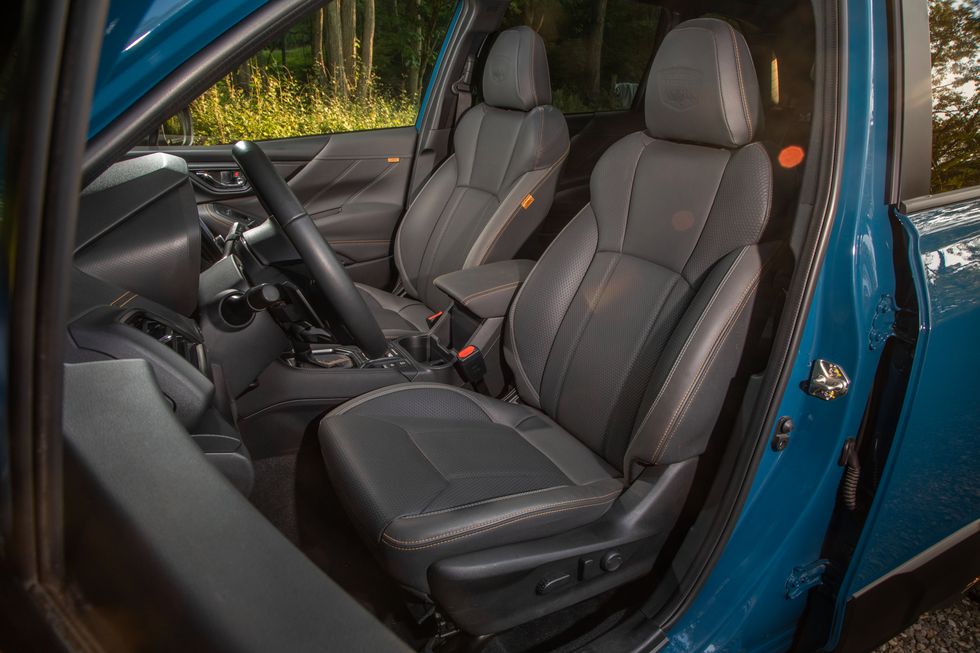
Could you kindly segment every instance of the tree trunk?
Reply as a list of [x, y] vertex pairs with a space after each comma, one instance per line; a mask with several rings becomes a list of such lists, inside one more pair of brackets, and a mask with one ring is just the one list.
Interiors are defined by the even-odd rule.
[[363, 25], [363, 31], [361, 43], [361, 59], [360, 96], [366, 99], [371, 96], [373, 57], [374, 31], [375, 25], [375, 0], [364, 0]]
[[333, 0], [326, 6], [327, 38], [328, 70], [334, 95], [346, 98], [347, 94], [347, 85], [343, 57], [340, 6], [340, 0]]
[[410, 9], [413, 23], [416, 27], [412, 32], [412, 50], [413, 54], [412, 61], [409, 62], [409, 69], [407, 87], [409, 97], [417, 97], [419, 92], [422, 38], [420, 8], [419, 0], [410, 0]]
[[589, 66], [589, 75], [590, 73], [589, 85], [590, 93], [593, 99], [597, 98], [600, 92], [602, 51], [606, 12], [608, 0], [598, 0], [596, 7], [596, 15], [590, 47]]
[[328, 90], [328, 81], [326, 64], [324, 56], [324, 9], [322, 8], [313, 14], [312, 46], [314, 71], [318, 86], [324, 91]]
[[343, 52], [345, 72], [348, 82], [353, 83], [356, 77], [355, 58], [356, 20], [356, 0], [342, 0], [341, 10], [342, 18], [343, 46]]
[[251, 80], [253, 71], [256, 65], [253, 57], [244, 62], [237, 68], [234, 76], [236, 86], [241, 89], [248, 91], [251, 89]]

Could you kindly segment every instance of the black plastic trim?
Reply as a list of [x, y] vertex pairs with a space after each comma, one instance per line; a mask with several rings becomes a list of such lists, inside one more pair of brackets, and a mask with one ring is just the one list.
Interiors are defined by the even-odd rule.
[[890, 205], [911, 198], [928, 195], [930, 187], [932, 120], [930, 39], [927, 4], [918, 0], [892, 0], [889, 4], [890, 15], [891, 75], [890, 103], [891, 113], [891, 156], [889, 176], [887, 184]]
[[[691, 458], [671, 465], [648, 467], [625, 491], [599, 520], [574, 530], [545, 538], [490, 548], [437, 561], [428, 569], [428, 579], [436, 604], [466, 632], [478, 635], [497, 633], [592, 597], [645, 575], [651, 570], [684, 504], [694, 479], [698, 458]], [[609, 567], [607, 561], [613, 555], [618, 557], [618, 563]], [[582, 563], [586, 560], [592, 561], [586, 572]]]
[[980, 519], [950, 535], [876, 581], [855, 593], [848, 601], [841, 636], [835, 651], [839, 653], [856, 653], [873, 650], [914, 622], [918, 616], [968, 588], [980, 574], [980, 558], [975, 554], [980, 548]]
[[67, 553], [74, 582], [92, 604], [85, 613], [87, 623], [103, 638], [113, 635], [116, 650], [174, 651], [185, 650], [234, 651], [369, 651], [408, 650], [399, 640], [305, 557], [211, 464], [198, 445], [174, 417], [157, 387], [149, 364], [139, 359], [68, 365], [65, 370], [66, 510]]
[[949, 205], [980, 199], [980, 185], [932, 195], [926, 195], [905, 200], [899, 203], [899, 210], [905, 215]]

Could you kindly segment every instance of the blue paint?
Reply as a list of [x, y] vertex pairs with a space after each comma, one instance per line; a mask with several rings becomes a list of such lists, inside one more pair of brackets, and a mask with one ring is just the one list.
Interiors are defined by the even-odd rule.
[[[794, 568], [819, 560], [841, 476], [838, 459], [844, 440], [857, 432], [882, 350], [868, 348], [868, 337], [880, 295], [894, 293], [892, 238], [884, 190], [888, 144], [888, 71], [887, 18], [884, 4], [865, 0], [850, 0], [843, 21], [847, 29], [847, 101], [845, 151], [838, 204], [826, 254], [779, 414], [792, 417], [796, 425], [790, 444], [783, 452], [765, 451], [746, 502], [724, 551], [692, 606], [668, 633], [668, 651], [776, 651], [788, 648], [805, 605], [806, 597], [786, 598], [786, 582]], [[849, 395], [830, 403], [805, 395], [798, 385], [808, 378], [811, 360], [822, 357], [842, 365], [853, 379]]]
[[89, 126], [89, 138], [97, 134], [169, 74], [227, 30], [267, 2], [267, 0], [223, 0], [217, 3], [206, 0], [149, 0], [141, 2], [113, 0], [108, 13]]
[[459, 0], [456, 5], [453, 16], [451, 20], [435, 62], [427, 84], [417, 116], [415, 124], [416, 130], [420, 130], [421, 122], [424, 116], [437, 74], [441, 67], [448, 45], [457, 25], [463, 6], [463, 1]]
[[980, 328], [980, 200], [909, 215], [901, 221], [913, 243], [912, 264], [919, 274], [916, 284], [919, 297], [920, 326], [909, 391], [892, 449], [856, 555], [845, 598], [954, 532], [980, 518], [980, 477], [977, 473], [980, 445], [976, 431], [980, 418], [980, 378], [980, 347], [976, 346]]

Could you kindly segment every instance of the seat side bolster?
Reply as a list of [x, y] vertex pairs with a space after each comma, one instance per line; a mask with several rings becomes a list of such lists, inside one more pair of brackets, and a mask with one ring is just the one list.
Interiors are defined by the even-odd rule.
[[463, 264], [464, 269], [511, 258], [543, 221], [552, 206], [559, 176], [567, 155], [567, 149], [558, 161], [547, 167], [528, 171], [518, 177], [489, 219], [470, 250]]
[[[384, 407], [384, 411], [377, 413], [386, 417], [397, 417], [401, 416], [395, 406], [387, 399], [394, 395], [403, 395], [407, 393], [412, 393], [421, 399], [415, 400], [409, 400], [408, 406], [413, 401], [423, 401], [422, 396], [430, 392], [440, 392], [451, 393], [464, 403], [469, 403], [487, 421], [494, 421], [488, 411], [482, 396], [451, 385], [433, 382], [421, 382], [413, 383], [408, 382], [389, 386], [365, 393], [344, 403], [328, 413], [326, 417], [338, 416], [356, 411], [367, 414], [371, 408]], [[431, 396], [427, 396], [426, 405], [435, 405]]]
[[435, 311], [415, 299], [399, 296], [377, 288], [355, 283], [360, 293], [364, 297], [369, 309], [377, 320], [387, 338], [428, 331], [429, 327], [425, 319]]
[[570, 143], [566, 121], [562, 113], [552, 106], [538, 106], [525, 116], [500, 189], [504, 194], [499, 200], [499, 204], [472, 245], [463, 264], [463, 269], [512, 257], [548, 214], [552, 205], [559, 176], [569, 152]]
[[409, 206], [396, 231], [394, 246], [394, 260], [403, 286], [410, 297], [419, 297], [419, 289], [414, 285], [419, 275], [423, 256], [433, 232], [458, 183], [458, 170], [459, 164], [456, 154], [451, 154], [424, 184]]
[[542, 379], [556, 334], [597, 252], [599, 233], [597, 220], [591, 205], [587, 204], [565, 227], [551, 243], [518, 292], [511, 304], [506, 327], [507, 331], [504, 347], [506, 361], [514, 372], [515, 382], [521, 398], [527, 404], [540, 408], [540, 393]]
[[500, 545], [520, 540], [529, 536], [537, 537], [568, 529], [595, 520], [605, 512], [623, 490], [619, 479], [607, 478], [588, 485], [566, 485], [496, 498], [468, 505], [442, 510], [398, 517], [389, 523], [382, 536], [382, 543], [389, 548], [402, 551], [417, 551], [450, 547], [454, 543], [467, 539], [480, 538], [480, 548]]
[[722, 260], [708, 276], [672, 337], [653, 377], [662, 381], [651, 385], [660, 389], [640, 415], [624, 460], [624, 469], [634, 469], [636, 464], [666, 464], [701, 455], [731, 392], [746, 350], [757, 336], [756, 329], [766, 309], [760, 298], [768, 298], [773, 275], [783, 257], [784, 249], [777, 244], [743, 247]]

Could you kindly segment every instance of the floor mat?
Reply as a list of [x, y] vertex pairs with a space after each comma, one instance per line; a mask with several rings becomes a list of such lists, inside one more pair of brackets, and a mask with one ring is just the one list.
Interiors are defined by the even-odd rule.
[[254, 505], [322, 570], [408, 644], [418, 650], [432, 635], [433, 625], [417, 625], [405, 605], [405, 593], [383, 570], [360, 539], [330, 486], [314, 428], [304, 436], [300, 450], [296, 453], [254, 461], [256, 479], [251, 499]]
[[294, 544], [299, 546], [299, 536], [296, 517], [295, 486], [296, 453], [253, 461], [255, 481], [250, 499], [260, 512]]

